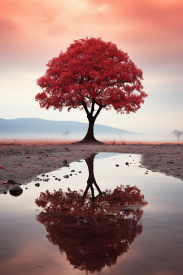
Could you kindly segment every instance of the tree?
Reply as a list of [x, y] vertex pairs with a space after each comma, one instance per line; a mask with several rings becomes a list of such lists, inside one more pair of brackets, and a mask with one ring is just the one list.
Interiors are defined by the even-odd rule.
[[179, 137], [183, 134], [183, 131], [174, 130], [172, 133], [178, 138], [179, 141]]
[[67, 135], [71, 132], [68, 130], [64, 132], [63, 133], [64, 137], [65, 135], [65, 145], [66, 143], [66, 139]]
[[45, 75], [41, 77], [37, 80], [37, 84], [44, 90], [36, 95], [35, 100], [39, 102], [41, 108], [45, 107], [47, 110], [51, 107], [60, 111], [65, 107], [70, 111], [71, 108], [85, 110], [89, 123], [87, 134], [81, 142], [85, 143], [90, 142], [97, 142], [94, 136], [94, 124], [99, 114], [103, 108], [109, 111], [112, 107], [121, 114], [125, 113], [136, 112], [141, 106], [147, 94], [143, 91], [143, 87], [141, 83], [142, 77], [142, 70], [138, 68], [129, 58], [128, 54], [117, 48], [117, 46], [111, 42], [105, 42], [100, 38], [85, 38], [74, 41], [67, 49], [65, 53], [61, 52], [59, 56], [51, 60], [47, 63], [48, 68]]
[[124, 130], [119, 130], [118, 133], [120, 140], [122, 139], [122, 135], [126, 133], [125, 132]]
[[[102, 192], [96, 182], [93, 171], [94, 158], [96, 154], [93, 154], [85, 160], [88, 166], [89, 174], [85, 191], [81, 190], [77, 191], [71, 191], [68, 187], [68, 192], [64, 192], [60, 189], [52, 193], [47, 190], [45, 193], [41, 193], [39, 198], [35, 200], [36, 204], [44, 210], [37, 216], [37, 220], [44, 225], [48, 233], [47, 237], [50, 242], [59, 247], [61, 253], [65, 252], [71, 265], [78, 269], [93, 273], [97, 271], [100, 272], [106, 266], [111, 266], [115, 264], [118, 257], [128, 251], [130, 245], [138, 235], [142, 234], [142, 226], [140, 222], [143, 212], [140, 208], [147, 204], [139, 189], [135, 186], [125, 186], [116, 187], [113, 192], [109, 190]], [[99, 194], [95, 197], [93, 185], [96, 187]], [[91, 191], [89, 194], [89, 188]]]

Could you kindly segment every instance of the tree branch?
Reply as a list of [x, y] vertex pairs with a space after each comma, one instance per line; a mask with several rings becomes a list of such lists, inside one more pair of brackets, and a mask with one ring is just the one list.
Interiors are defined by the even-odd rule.
[[103, 88], [99, 93], [95, 93], [98, 95], [102, 93], [106, 88], [107, 87]]
[[87, 108], [87, 106], [85, 102], [83, 100], [81, 103], [83, 106], [88, 117], [89, 115], [90, 117], [90, 114]]
[[100, 105], [100, 106], [96, 113], [94, 117], [94, 119], [96, 119], [100, 112], [103, 107], [103, 106]]
[[94, 199], [95, 198], [94, 193], [94, 189], [91, 183], [90, 187], [92, 195], [92, 199]]
[[99, 193], [99, 194], [103, 194], [102, 193], [97, 183], [95, 181], [94, 184], [97, 189]]
[[92, 100], [92, 105], [90, 114], [93, 115], [95, 102], [95, 99]]

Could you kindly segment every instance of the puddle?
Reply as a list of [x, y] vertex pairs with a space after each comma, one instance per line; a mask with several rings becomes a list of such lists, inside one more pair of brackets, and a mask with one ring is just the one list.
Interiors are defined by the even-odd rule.
[[54, 172], [47, 173], [39, 176], [39, 180], [30, 183], [26, 186], [21, 186], [22, 191], [15, 195], [1, 195], [0, 206], [0, 274], [4, 275], [41, 274], [84, 274], [89, 273], [100, 274], [177, 274], [182, 274], [183, 268], [182, 262], [183, 252], [183, 185], [181, 180], [158, 173], [150, 172], [140, 166], [140, 155], [105, 153], [100, 153], [85, 160], [81, 160]]

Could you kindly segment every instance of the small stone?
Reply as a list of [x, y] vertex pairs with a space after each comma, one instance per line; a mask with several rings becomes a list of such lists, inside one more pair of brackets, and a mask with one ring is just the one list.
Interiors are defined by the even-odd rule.
[[127, 162], [124, 163], [127, 165], [129, 165], [129, 163]]
[[39, 187], [41, 185], [38, 183], [36, 183], [35, 186]]
[[117, 165], [116, 163], [116, 167], [119, 167], [118, 163]]
[[40, 175], [43, 177], [46, 175], [44, 174]]
[[3, 193], [3, 194], [7, 194], [7, 191], [6, 191], [4, 192]]
[[75, 170], [71, 170], [71, 172], [75, 172]]
[[65, 178], [69, 178], [69, 175], [64, 175], [66, 176], [62, 176]]
[[19, 196], [23, 193], [23, 189], [22, 188], [18, 186], [16, 186], [12, 187], [9, 191], [9, 192], [11, 195], [16, 197]]

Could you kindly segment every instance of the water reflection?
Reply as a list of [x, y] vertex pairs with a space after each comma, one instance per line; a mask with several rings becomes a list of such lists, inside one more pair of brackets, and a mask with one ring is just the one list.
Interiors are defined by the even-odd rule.
[[[105, 266], [111, 266], [115, 264], [118, 257], [128, 251], [130, 244], [134, 241], [136, 237], [142, 233], [142, 225], [140, 221], [143, 214], [141, 207], [146, 205], [147, 203], [137, 187], [123, 186], [117, 187], [112, 191], [109, 190], [101, 191], [94, 177], [94, 158], [96, 154], [93, 154], [85, 160], [88, 166], [89, 174], [85, 191], [81, 190], [77, 191], [72, 191], [68, 188], [68, 192], [64, 192], [60, 189], [52, 193], [48, 191], [40, 193], [40, 198], [36, 199], [36, 204], [44, 208], [42, 212], [37, 216], [37, 220], [44, 225], [48, 233], [47, 237], [50, 242], [59, 247], [61, 253], [65, 252], [71, 265], [80, 270], [84, 270], [87, 273], [101, 272]], [[94, 194], [95, 187], [98, 192], [98, 196]]]

